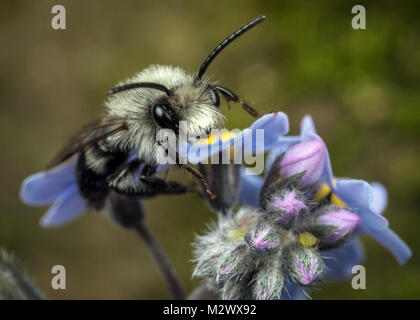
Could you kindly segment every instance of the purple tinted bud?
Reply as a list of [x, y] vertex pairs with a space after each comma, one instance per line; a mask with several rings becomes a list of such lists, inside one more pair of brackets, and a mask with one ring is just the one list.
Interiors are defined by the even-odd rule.
[[258, 300], [269, 300], [280, 299], [282, 292], [284, 284], [284, 275], [282, 270], [281, 265], [280, 259], [272, 259], [271, 261], [264, 264], [259, 271], [255, 276], [252, 282], [253, 284], [252, 292], [253, 296], [252, 298]]
[[317, 218], [317, 224], [322, 225], [328, 227], [327, 234], [321, 238], [321, 241], [325, 241], [329, 242], [338, 240], [345, 237], [350, 234], [359, 226], [360, 222], [359, 216], [352, 212], [344, 209], [337, 208], [333, 211], [329, 211]]
[[318, 253], [315, 249], [311, 249], [304, 247], [295, 247], [289, 251], [289, 271], [291, 278], [299, 283], [304, 286], [308, 286], [318, 279], [321, 274], [323, 270], [323, 263], [321, 258]]
[[245, 236], [245, 240], [254, 251], [259, 254], [264, 254], [276, 252], [279, 245], [279, 236], [276, 226], [271, 223], [267, 220], [263, 219], [257, 222]]
[[299, 184], [302, 187], [308, 186], [313, 184], [319, 180], [322, 174], [324, 166], [326, 150], [326, 147], [323, 141], [319, 140], [314, 140], [312, 141], [296, 144], [289, 148], [281, 160], [279, 169], [281, 177], [288, 177], [304, 171], [306, 171], [302, 179]]
[[243, 280], [241, 281], [235, 282], [229, 280], [225, 282], [221, 291], [221, 296], [222, 300], [236, 300], [243, 299], [246, 294], [247, 282]]
[[307, 209], [306, 204], [302, 200], [297, 197], [295, 192], [287, 190], [283, 196], [275, 196], [271, 198], [270, 202], [267, 206], [267, 211], [277, 213], [275, 218], [277, 222], [282, 223], [288, 223], [291, 219], [295, 218], [299, 215], [301, 211]]
[[220, 263], [218, 269], [218, 273], [216, 276], [216, 282], [219, 282], [221, 280], [238, 280], [248, 273], [249, 269], [249, 265], [252, 261], [249, 256], [247, 247], [244, 245], [240, 245], [233, 250], [225, 252], [221, 258]]
[[275, 247], [279, 244], [278, 243], [271, 241], [266, 240], [263, 238], [267, 235], [271, 228], [269, 227], [264, 228], [259, 234], [253, 233], [252, 238], [252, 243], [254, 248], [258, 251], [262, 251], [266, 249]]

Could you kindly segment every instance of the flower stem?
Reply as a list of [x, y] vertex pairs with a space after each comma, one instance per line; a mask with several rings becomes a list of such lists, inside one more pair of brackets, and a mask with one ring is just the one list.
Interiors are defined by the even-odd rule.
[[157, 264], [168, 286], [171, 293], [173, 299], [180, 300], [185, 300], [185, 294], [181, 283], [174, 269], [170, 263], [162, 249], [150, 231], [145, 224], [141, 222], [137, 225], [136, 230], [140, 237], [144, 242], [148, 248], [149, 252], [153, 257]]

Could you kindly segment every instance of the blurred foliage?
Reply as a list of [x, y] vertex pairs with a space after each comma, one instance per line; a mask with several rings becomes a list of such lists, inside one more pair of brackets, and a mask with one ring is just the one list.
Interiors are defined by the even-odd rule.
[[[314, 299], [420, 298], [420, 239], [417, 228], [420, 223], [418, 206], [420, 181], [418, 137], [420, 121], [420, 47], [418, 10], [413, 2], [364, 1], [367, 13], [367, 30], [351, 29], [351, 2], [345, 1], [243, 1], [239, 2], [191, 1], [19, 1], [5, 0], [0, 2], [0, 119], [2, 155], [0, 159], [0, 244], [15, 253], [24, 262], [28, 273], [49, 297], [58, 299], [81, 298], [169, 298], [168, 293], [154, 264], [135, 234], [119, 229], [94, 212], [62, 228], [43, 230], [36, 223], [46, 208], [29, 208], [19, 202], [18, 193], [21, 181], [28, 175], [41, 170], [72, 133], [102, 111], [105, 91], [120, 80], [154, 63], [178, 65], [193, 73], [211, 49], [229, 33], [259, 14], [267, 15], [267, 20], [228, 48], [215, 61], [209, 69], [214, 78], [250, 101], [261, 113], [280, 109], [289, 115], [292, 133], [296, 133], [303, 114], [312, 113], [319, 132], [328, 145], [336, 175], [382, 182], [389, 190], [390, 202], [386, 215], [392, 227], [413, 249], [414, 256], [405, 267], [400, 267], [388, 252], [370, 238], [363, 238], [366, 249], [367, 291], [352, 290], [350, 281], [322, 284], [313, 294]], [[195, 233], [202, 232], [214, 216], [197, 196], [187, 195], [180, 197], [163, 197], [147, 202], [148, 223], [168, 253], [189, 291], [199, 282], [190, 280], [192, 268], [190, 244]], [[236, 105], [229, 111], [225, 106], [230, 128], [242, 128], [252, 123], [252, 118]], [[67, 291], [51, 290], [51, 266], [61, 264], [67, 268]], [[67, 31], [56, 31], [51, 28], [51, 7], [63, 3], [67, 12]]]

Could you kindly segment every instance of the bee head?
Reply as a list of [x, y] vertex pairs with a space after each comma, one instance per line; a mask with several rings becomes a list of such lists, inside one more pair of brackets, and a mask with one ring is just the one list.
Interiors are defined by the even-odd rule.
[[163, 129], [169, 129], [178, 134], [180, 122], [184, 121], [189, 133], [198, 135], [208, 133], [214, 128], [221, 128], [224, 123], [224, 117], [220, 109], [220, 97], [207, 78], [196, 81], [193, 76], [186, 73], [181, 69], [177, 67], [156, 65], [152, 65], [124, 83], [108, 91], [109, 96], [108, 111], [120, 112], [119, 116], [123, 115], [129, 119], [135, 119], [158, 130]]

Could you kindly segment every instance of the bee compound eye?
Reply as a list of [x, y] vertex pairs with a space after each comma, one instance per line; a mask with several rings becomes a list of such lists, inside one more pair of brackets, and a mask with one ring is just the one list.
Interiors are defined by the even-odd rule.
[[177, 132], [178, 131], [179, 123], [179, 118], [175, 110], [168, 104], [157, 104], [153, 106], [152, 110], [152, 114], [154, 119], [161, 128], [165, 129], [169, 129], [173, 130]]

